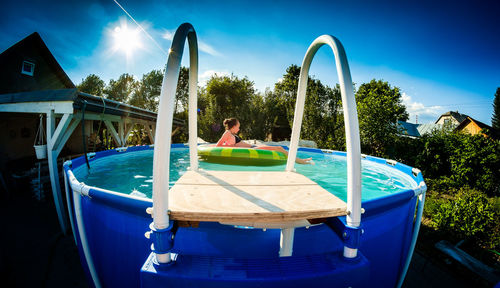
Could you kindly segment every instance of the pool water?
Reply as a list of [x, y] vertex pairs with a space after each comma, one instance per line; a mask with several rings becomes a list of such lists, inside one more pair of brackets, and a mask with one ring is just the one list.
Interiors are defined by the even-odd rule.
[[[136, 196], [152, 198], [152, 169], [154, 150], [152, 149], [109, 156], [98, 159], [90, 163], [91, 168], [88, 174], [86, 165], [82, 165], [73, 171], [76, 178], [87, 185], [126, 194], [131, 194]], [[347, 197], [347, 170], [346, 157], [329, 154], [299, 151], [297, 157], [304, 158], [312, 157], [316, 165], [295, 165], [296, 171], [308, 177], [336, 196], [345, 201]], [[418, 185], [409, 175], [385, 165], [379, 164], [362, 159], [362, 201], [376, 198], [414, 188]], [[186, 172], [189, 165], [189, 149], [173, 148], [171, 152], [170, 175], [170, 188]], [[207, 170], [250, 171], [285, 171], [285, 165], [263, 167], [227, 165], [199, 161], [199, 168]]]

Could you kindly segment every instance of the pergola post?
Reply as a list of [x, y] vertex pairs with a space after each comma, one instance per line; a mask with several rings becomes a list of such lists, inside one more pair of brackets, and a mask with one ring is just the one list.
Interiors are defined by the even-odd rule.
[[106, 126], [111, 133], [115, 142], [116, 142], [117, 146], [121, 147], [121, 138], [119, 136], [112, 123], [110, 120], [104, 120], [104, 122]]
[[147, 124], [144, 124], [144, 127], [146, 131], [149, 138], [151, 144], [154, 144], [154, 132], [152, 132], [153, 129], [151, 127], [149, 123], [145, 123]]
[[118, 123], [118, 131], [120, 142], [119, 146], [121, 147], [125, 145], [124, 136], [124, 128], [125, 124], [123, 119], [122, 117]]
[[56, 207], [59, 223], [64, 234], [66, 234], [68, 224], [65, 216], [66, 212], [62, 197], [60, 184], [59, 181], [59, 173], [57, 163], [57, 158], [65, 143], [73, 131], [69, 131], [75, 129], [79, 121], [76, 121], [70, 125], [73, 118], [73, 114], [65, 113], [57, 126], [55, 124], [55, 114], [54, 110], [51, 110], [46, 113], [47, 117], [47, 146], [48, 164], [54, 201]]
[[124, 121], [125, 127], [125, 131], [123, 141], [123, 146], [127, 146], [126, 145], [128, 138], [132, 131], [135, 125], [135, 122], [131, 120], [127, 120], [129, 121]]

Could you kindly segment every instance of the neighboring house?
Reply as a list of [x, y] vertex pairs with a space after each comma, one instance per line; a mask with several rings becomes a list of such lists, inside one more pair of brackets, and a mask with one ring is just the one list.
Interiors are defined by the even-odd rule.
[[454, 126], [454, 131], [466, 132], [473, 135], [480, 133], [482, 129], [486, 128], [493, 132], [493, 128], [488, 125], [476, 120], [469, 116], [456, 112], [450, 111], [441, 115], [435, 123], [417, 124], [402, 121], [398, 121], [398, 126], [401, 132], [400, 135], [414, 138], [417, 137], [421, 137], [422, 135], [430, 133], [434, 130], [438, 130], [443, 129], [443, 127], [453, 128]]
[[[82, 145], [105, 128], [111, 135], [116, 147], [127, 146], [128, 136], [138, 125], [143, 126], [151, 143], [154, 143], [157, 113], [101, 97], [87, 94], [79, 91], [58, 63], [41, 38], [39, 34], [35, 32], [12, 46], [0, 54], [0, 181], [0, 190], [17, 192], [21, 189], [11, 189], [11, 183], [36, 183], [24, 178], [33, 176], [31, 167], [38, 167], [38, 183], [49, 180], [62, 231], [67, 231], [68, 225], [60, 184], [59, 173], [63, 159], [71, 159], [85, 152], [93, 152], [96, 146]], [[45, 140], [40, 147], [47, 151], [46, 159], [36, 159], [34, 145], [40, 125], [45, 130]], [[173, 118], [175, 126], [185, 126], [184, 121]], [[47, 167], [49, 179], [41, 178], [45, 170], [41, 167]], [[39, 190], [43, 190], [43, 185], [37, 185]], [[14, 180], [22, 177], [23, 181]]]
[[465, 120], [468, 116], [469, 115], [462, 114], [457, 111], [449, 111], [441, 115], [435, 123], [435, 124], [446, 125], [444, 126], [452, 125], [453, 127], [457, 126]]
[[76, 87], [58, 63], [43, 41], [39, 34], [35, 32], [25, 38], [12, 46], [0, 54], [0, 94], [34, 91], [75, 88]]
[[421, 124], [416, 124], [402, 121], [398, 121], [398, 127], [401, 132], [401, 134], [400, 135], [414, 138], [423, 136], [423, 135], [431, 133], [432, 131], [438, 129], [436, 130], [442, 129], [442, 125], [438, 124], [431, 123]]
[[481, 130], [485, 128], [489, 129], [491, 131], [494, 129], [490, 126], [472, 118], [472, 117], [467, 116], [466, 119], [461, 122], [455, 129], [455, 131], [458, 131], [470, 133], [470, 134], [475, 135], [481, 133]]

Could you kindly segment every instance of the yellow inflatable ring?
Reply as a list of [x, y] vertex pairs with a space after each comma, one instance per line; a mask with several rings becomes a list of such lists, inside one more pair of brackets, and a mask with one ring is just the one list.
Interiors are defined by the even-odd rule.
[[225, 164], [234, 165], [257, 166], [270, 166], [286, 164], [287, 157], [284, 153], [276, 151], [252, 148], [230, 147], [218, 147], [211, 145], [202, 145], [198, 147], [198, 155], [200, 159], [207, 162]]

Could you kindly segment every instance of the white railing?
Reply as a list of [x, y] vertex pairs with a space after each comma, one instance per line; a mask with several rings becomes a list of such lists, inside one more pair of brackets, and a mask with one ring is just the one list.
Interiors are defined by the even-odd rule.
[[[166, 69], [161, 90], [155, 137], [155, 142], [153, 166], [153, 220], [155, 229], [163, 229], [169, 227], [168, 205], [169, 173], [170, 153], [174, 104], [176, 91], [182, 57], [186, 40], [188, 40], [190, 57], [189, 90], [189, 139], [190, 161], [190, 169], [194, 171], [198, 170], [197, 143], [197, 90], [198, 68], [198, 55], [197, 38], [196, 33], [192, 25], [188, 23], [184, 23], [176, 30], [169, 53]], [[155, 254], [159, 263], [166, 263], [170, 262], [170, 253], [165, 254]]]
[[[343, 47], [339, 40], [332, 36], [328, 35], [324, 35], [315, 39], [308, 49], [302, 63], [299, 81], [295, 111], [292, 134], [290, 144], [289, 154], [286, 167], [286, 171], [292, 171], [297, 154], [298, 144], [303, 116], [305, 99], [307, 87], [309, 70], [312, 61], [319, 48], [325, 44], [330, 46], [335, 56], [337, 70], [341, 92], [345, 124], [347, 155], [347, 225], [353, 227], [359, 227], [361, 220], [361, 156], [359, 128], [356, 105], [353, 86], [346, 55]], [[348, 258], [353, 258], [357, 256], [357, 250], [344, 246], [344, 256]]]

